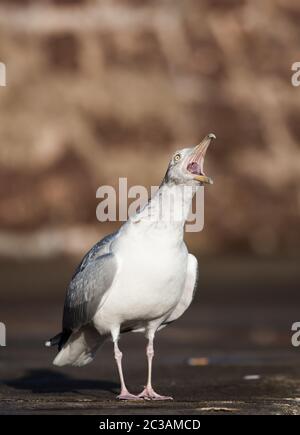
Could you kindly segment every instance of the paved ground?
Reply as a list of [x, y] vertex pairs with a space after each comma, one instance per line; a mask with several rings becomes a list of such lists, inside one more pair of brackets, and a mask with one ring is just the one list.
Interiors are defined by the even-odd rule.
[[[59, 303], [69, 266], [66, 272], [57, 274], [60, 269], [53, 264], [41, 265], [5, 265], [5, 273], [14, 272], [11, 280], [7, 281], [0, 300], [0, 320], [7, 324], [7, 348], [0, 348], [0, 414], [32, 413], [77, 414], [225, 414], [300, 414], [300, 349], [293, 348], [290, 343], [290, 330], [292, 322], [300, 320], [298, 283], [300, 275], [297, 261], [271, 261], [221, 260], [203, 261], [201, 288], [193, 306], [180, 321], [160, 332], [157, 337], [154, 367], [154, 382], [158, 392], [174, 396], [174, 402], [155, 402], [121, 403], [115, 400], [119, 385], [112, 352], [112, 344], [108, 342], [99, 352], [95, 361], [85, 368], [70, 368], [58, 369], [50, 365], [55, 351], [43, 347], [43, 341], [58, 331], [60, 321], [61, 307]], [[124, 353], [124, 366], [128, 385], [135, 394], [141, 390], [146, 378], [145, 339], [139, 334], [129, 334], [122, 338], [120, 345]]]

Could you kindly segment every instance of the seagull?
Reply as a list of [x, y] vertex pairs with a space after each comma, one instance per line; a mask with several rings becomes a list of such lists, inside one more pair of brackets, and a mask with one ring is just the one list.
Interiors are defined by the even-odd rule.
[[[123, 400], [172, 400], [172, 397], [160, 395], [152, 387], [152, 363], [154, 355], [154, 339], [156, 332], [176, 320], [185, 312], [192, 302], [197, 285], [198, 265], [197, 259], [189, 253], [184, 240], [184, 227], [190, 210], [192, 199], [198, 187], [207, 184], [212, 184], [212, 180], [204, 172], [203, 168], [206, 151], [215, 135], [210, 133], [197, 146], [176, 151], [169, 163], [166, 174], [158, 190], [145, 206], [141, 208], [121, 226], [119, 230], [100, 241], [86, 254], [77, 268], [67, 289], [63, 311], [62, 332], [46, 342], [46, 346], [58, 346], [58, 353], [52, 363], [57, 366], [73, 365], [84, 366], [94, 359], [96, 351], [108, 338], [112, 339], [115, 358], [120, 379], [121, 390], [117, 398]], [[124, 378], [122, 364], [122, 353], [119, 347], [120, 334], [127, 332], [143, 332], [147, 339], [146, 353], [148, 364], [148, 374], [147, 383], [143, 391], [138, 395], [131, 394], [127, 388]]]

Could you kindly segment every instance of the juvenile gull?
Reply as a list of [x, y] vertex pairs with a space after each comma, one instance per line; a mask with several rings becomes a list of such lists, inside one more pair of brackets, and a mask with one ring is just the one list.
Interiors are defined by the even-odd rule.
[[[121, 389], [118, 399], [129, 400], [147, 399], [158, 400], [167, 400], [173, 398], [157, 394], [152, 387], [152, 362], [154, 354], [153, 344], [155, 333], [163, 327], [179, 318], [191, 304], [196, 288], [198, 265], [196, 258], [189, 253], [183, 239], [185, 222], [188, 216], [193, 196], [198, 186], [212, 183], [211, 179], [205, 175], [203, 168], [206, 151], [215, 134], [208, 134], [197, 147], [183, 149], [175, 153], [170, 162], [165, 176], [155, 196], [116, 232], [106, 237], [95, 245], [84, 257], [74, 274], [67, 290], [64, 306], [62, 332], [46, 342], [47, 346], [57, 345], [59, 351], [53, 363], [58, 366], [70, 365], [83, 366], [92, 361], [99, 346], [108, 338], [112, 337], [114, 348], [114, 354], [120, 378]], [[146, 351], [148, 362], [148, 379], [144, 390], [137, 396], [130, 393], [126, 387], [122, 367], [122, 354], [118, 345], [120, 334], [131, 331], [145, 333], [148, 340]]]

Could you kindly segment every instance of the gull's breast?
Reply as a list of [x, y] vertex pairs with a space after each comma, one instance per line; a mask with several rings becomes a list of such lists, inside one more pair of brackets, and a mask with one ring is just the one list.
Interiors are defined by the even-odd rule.
[[135, 245], [135, 249], [118, 250], [117, 256], [120, 266], [119, 273], [107, 299], [102, 309], [103, 316], [108, 316], [121, 323], [133, 321], [147, 321], [162, 317], [168, 313], [176, 306], [182, 294], [184, 287], [187, 263], [187, 253], [185, 245], [171, 248], [166, 245], [157, 246], [157, 244], [152, 247], [146, 243], [143, 246]]

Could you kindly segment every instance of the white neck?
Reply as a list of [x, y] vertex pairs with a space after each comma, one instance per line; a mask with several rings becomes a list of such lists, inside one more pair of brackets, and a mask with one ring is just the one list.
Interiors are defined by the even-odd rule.
[[196, 187], [176, 184], [163, 183], [154, 196], [143, 209], [130, 219], [133, 223], [142, 222], [147, 226], [154, 227], [158, 229], [169, 230], [173, 231], [176, 230], [183, 236], [184, 226], [189, 213], [193, 197], [196, 191]]

